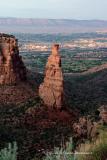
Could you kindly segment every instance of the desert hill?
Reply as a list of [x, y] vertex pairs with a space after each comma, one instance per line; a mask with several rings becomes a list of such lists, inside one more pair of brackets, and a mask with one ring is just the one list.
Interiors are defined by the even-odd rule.
[[80, 74], [77, 74], [65, 75], [65, 93], [67, 99], [68, 97], [69, 104], [72, 106], [76, 106], [73, 108], [77, 108], [81, 110], [83, 114], [91, 113], [95, 112], [100, 106], [105, 105], [107, 104], [107, 89], [106, 91], [107, 85], [107, 65], [105, 64], [103, 65], [89, 69], [87, 72], [84, 72]]

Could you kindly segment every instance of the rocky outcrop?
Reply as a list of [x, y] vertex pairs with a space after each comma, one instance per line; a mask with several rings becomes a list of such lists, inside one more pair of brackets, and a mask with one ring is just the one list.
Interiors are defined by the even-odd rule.
[[107, 106], [102, 106], [97, 110], [101, 113], [99, 115], [100, 117], [102, 122], [107, 124]]
[[86, 138], [91, 140], [96, 138], [98, 134], [97, 130], [98, 124], [97, 123], [92, 121], [89, 117], [81, 117], [80, 119], [79, 117], [79, 122], [78, 123], [74, 123], [73, 125], [74, 137], [80, 139], [86, 139]]
[[15, 84], [21, 81], [27, 80], [26, 79], [26, 69], [22, 61], [22, 59], [20, 55], [19, 57], [18, 43], [17, 39], [13, 36], [12, 35], [0, 34], [0, 83], [1, 85], [10, 84]]
[[59, 50], [59, 46], [60, 45], [56, 44], [54, 46], [53, 44], [52, 50], [52, 54], [49, 56], [48, 61], [46, 65], [45, 74], [44, 82], [40, 85], [39, 90], [39, 94], [42, 100], [44, 101], [45, 105], [49, 106], [50, 107], [60, 108], [62, 107], [63, 99], [63, 76], [61, 66], [61, 58], [58, 51]]

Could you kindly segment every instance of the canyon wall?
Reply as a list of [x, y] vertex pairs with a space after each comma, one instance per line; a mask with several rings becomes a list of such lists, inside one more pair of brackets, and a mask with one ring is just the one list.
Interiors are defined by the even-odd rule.
[[17, 39], [14, 36], [5, 34], [0, 34], [0, 83], [1, 85], [10, 84], [8, 85], [13, 84], [15, 84], [21, 81], [25, 81], [26, 79], [26, 69], [22, 60], [21, 56], [19, 56], [18, 43]]

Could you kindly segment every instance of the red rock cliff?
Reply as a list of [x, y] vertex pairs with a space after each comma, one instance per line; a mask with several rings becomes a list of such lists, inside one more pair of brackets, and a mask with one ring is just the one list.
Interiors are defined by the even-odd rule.
[[52, 47], [52, 54], [49, 56], [48, 61], [46, 65], [45, 74], [44, 82], [40, 85], [39, 90], [39, 94], [41, 98], [47, 106], [51, 107], [60, 108], [62, 107], [63, 99], [63, 76], [61, 68], [61, 58], [58, 51], [59, 50], [59, 46], [60, 45], [56, 44]]
[[0, 34], [0, 83], [1, 85], [8, 84], [16, 84], [17, 82], [26, 80], [26, 69], [22, 61], [21, 56], [19, 56], [18, 44], [17, 39], [13, 36], [4, 34]]

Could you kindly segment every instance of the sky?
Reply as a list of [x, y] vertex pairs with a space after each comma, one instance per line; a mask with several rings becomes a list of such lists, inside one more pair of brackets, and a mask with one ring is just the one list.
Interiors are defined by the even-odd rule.
[[107, 20], [107, 0], [1, 0], [0, 5], [0, 17], [10, 17], [29, 18], [42, 18], [61, 19], [78, 19], [85, 20], [94, 19]]

